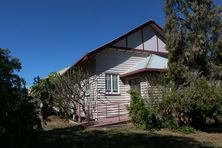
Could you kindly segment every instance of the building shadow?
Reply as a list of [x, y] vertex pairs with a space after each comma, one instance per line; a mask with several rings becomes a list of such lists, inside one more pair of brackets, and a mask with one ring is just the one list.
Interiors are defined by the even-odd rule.
[[222, 133], [222, 125], [220, 124], [214, 124], [212, 125], [207, 126], [203, 127], [201, 127], [197, 130], [200, 130], [204, 132], [211, 133]]
[[167, 148], [176, 148], [209, 147], [211, 143], [201, 143], [192, 138], [184, 137], [172, 136], [168, 136], [156, 134], [149, 132], [132, 132], [128, 131], [96, 130], [84, 130], [80, 127], [70, 127], [72, 128], [56, 129], [49, 131], [45, 131], [39, 132], [37, 137], [33, 140], [32, 147], [35, 148], [45, 147], [62, 148], [100, 148], [100, 147], [104, 148], [113, 147], [118, 148], [116, 147], [139, 148], [153, 147], [156, 148], [162, 147]]

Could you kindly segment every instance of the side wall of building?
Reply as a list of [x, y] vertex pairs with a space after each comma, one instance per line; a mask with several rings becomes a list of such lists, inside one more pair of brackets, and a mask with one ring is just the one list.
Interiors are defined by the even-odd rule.
[[[127, 92], [130, 88], [128, 82], [124, 79], [119, 78], [119, 93], [117, 94], [107, 93], [105, 90], [105, 75], [108, 74], [118, 74], [119, 76], [124, 73], [125, 73], [132, 67], [139, 62], [145, 59], [148, 55], [143, 53], [135, 53], [135, 52], [118, 49], [113, 49], [107, 48], [96, 56], [96, 73], [98, 77], [97, 86], [97, 95], [98, 102], [104, 102], [105, 104], [120, 103], [122, 107], [126, 111], [126, 106], [129, 102], [130, 100], [130, 96]], [[115, 110], [116, 106], [110, 107], [110, 108], [114, 110]], [[122, 112], [123, 114], [127, 112], [123, 112]]]
[[[118, 103], [118, 102], [125, 105], [129, 103], [130, 99], [130, 95], [127, 92], [130, 88], [128, 79], [123, 79], [119, 78], [119, 93], [107, 93], [105, 89], [105, 74], [116, 74], [120, 75], [128, 72], [129, 69], [133, 67], [140, 62], [144, 60], [149, 56], [149, 52], [162, 53], [167, 53], [165, 46], [163, 37], [158, 33], [150, 26], [147, 26], [129, 35], [108, 48], [103, 49], [102, 51], [98, 53], [94, 56], [94, 60], [88, 63], [88, 67], [91, 74], [92, 83], [90, 88], [89, 99], [96, 102], [96, 110], [98, 118], [103, 116], [98, 115], [98, 112], [106, 112], [103, 109], [107, 109], [107, 104]], [[145, 79], [142, 79], [141, 84], [141, 95], [147, 96], [146, 91], [149, 87], [149, 83], [146, 82]], [[113, 106], [108, 107], [110, 110], [114, 110], [117, 108]], [[100, 104], [102, 106], [103, 110], [98, 107]], [[128, 50], [130, 49], [136, 49], [134, 50]]]
[[[124, 51], [125, 50], [110, 49], [106, 49], [106, 50], [98, 55], [96, 59], [96, 72], [98, 76], [99, 74], [97, 88], [100, 92], [105, 93], [105, 74], [118, 74], [120, 75], [127, 72], [129, 69], [139, 62], [145, 59], [147, 56], [146, 54]], [[108, 93], [105, 95], [109, 101], [129, 101], [129, 95], [127, 92], [129, 89], [129, 85], [126, 85], [124, 79], [119, 78], [119, 90], [120, 90], [119, 94], [108, 94]]]

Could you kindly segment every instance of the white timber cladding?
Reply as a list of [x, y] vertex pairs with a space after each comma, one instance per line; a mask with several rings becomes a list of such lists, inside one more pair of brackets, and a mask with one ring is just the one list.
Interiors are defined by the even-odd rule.
[[[141, 84], [140, 82], [141, 88], [141, 95], [145, 100], [150, 102], [151, 103], [157, 103], [161, 101], [162, 99], [165, 88], [163, 80], [161, 81], [161, 78], [159, 78], [160, 81], [155, 81], [155, 79], [152, 75], [148, 75], [144, 74], [145, 75], [141, 75]], [[155, 75], [159, 75], [157, 74], [159, 73], [155, 74]]]
[[141, 84], [140, 82], [141, 90], [141, 96], [146, 98], [148, 95], [148, 91], [147, 90], [149, 86], [150, 88], [150, 84], [149, 83], [145, 78], [141, 78]]
[[114, 46], [119, 47], [128, 48], [144, 50], [150, 51], [161, 52], [167, 52], [164, 41], [163, 37], [156, 31], [151, 27], [149, 26], [147, 26], [136, 32], [121, 40], [115, 44], [114, 45]]
[[89, 90], [87, 90], [87, 94], [86, 95], [87, 99], [86, 100], [87, 102], [94, 101], [95, 101], [96, 97], [96, 89], [97, 83], [96, 68], [96, 61], [97, 60], [93, 59], [91, 60], [83, 65], [82, 65], [84, 69], [85, 70], [87, 71], [90, 77], [89, 78]]
[[[96, 60], [96, 71], [97, 75], [101, 75], [98, 77], [98, 81], [97, 88], [100, 92], [106, 93], [105, 90], [105, 74], [118, 74], [120, 75], [127, 72], [129, 69], [139, 62], [145, 59], [148, 55], [142, 53], [128, 52], [124, 50], [110, 49], [106, 48], [104, 51], [97, 55]], [[128, 93], [127, 92], [129, 89], [129, 85], [121, 79], [119, 79], [119, 95], [113, 96], [106, 95], [106, 98], [107, 100], [116, 102], [119, 101], [128, 102], [130, 99], [130, 97]]]
[[[129, 103], [130, 99], [130, 95], [126, 92], [130, 89], [129, 82], [129, 78], [121, 79], [120, 75], [128, 72], [128, 70], [144, 60], [151, 54], [147, 52], [139, 51], [140, 50], [152, 51], [157, 52], [163, 52], [167, 53], [165, 46], [164, 40], [162, 36], [150, 26], [147, 26], [129, 35], [123, 39], [113, 45], [113, 48], [106, 48], [98, 53], [85, 65], [88, 70], [91, 77], [92, 82], [90, 88], [88, 99], [96, 102], [96, 106], [93, 108], [95, 112], [93, 113], [94, 119], [108, 116], [104, 114], [104, 108], [107, 108], [107, 104], [109, 104], [109, 110], [114, 111], [109, 115], [116, 114], [116, 102], [121, 102], [121, 105], [125, 105]], [[150, 84], [142, 77], [140, 85], [141, 95], [146, 98], [148, 95], [147, 89], [150, 87]], [[112, 77], [117, 75], [118, 82], [118, 91], [113, 91], [113, 84]], [[110, 91], [106, 91], [107, 86], [106, 85], [106, 74], [111, 79], [109, 82], [110, 87]], [[124, 48], [138, 49], [136, 50], [125, 50]], [[127, 111], [121, 112], [121, 115], [127, 113]]]

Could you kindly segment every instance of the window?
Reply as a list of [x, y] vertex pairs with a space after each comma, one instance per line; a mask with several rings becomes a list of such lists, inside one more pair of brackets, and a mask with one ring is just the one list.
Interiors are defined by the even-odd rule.
[[86, 97], [89, 97], [90, 95], [90, 88], [91, 90], [90, 86], [90, 82], [88, 82], [90, 81], [86, 82], [85, 90], [86, 88], [85, 93]]
[[111, 74], [106, 74], [105, 79], [105, 83], [106, 89], [105, 87], [106, 91], [107, 92], [111, 92]]
[[115, 93], [119, 93], [119, 75], [117, 74], [106, 74], [105, 77], [105, 88], [106, 92]]

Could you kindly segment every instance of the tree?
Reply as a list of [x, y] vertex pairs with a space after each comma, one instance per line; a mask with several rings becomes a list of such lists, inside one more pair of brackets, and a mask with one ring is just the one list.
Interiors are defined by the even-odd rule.
[[89, 88], [92, 83], [95, 82], [95, 78], [89, 76], [88, 72], [79, 67], [75, 67], [70, 69], [65, 73], [61, 75], [57, 73], [51, 73], [47, 78], [41, 79], [37, 77], [35, 82], [33, 86], [32, 85], [31, 93], [34, 97], [41, 100], [43, 104], [42, 113], [44, 118], [45, 118], [52, 113], [52, 111], [57, 112], [59, 116], [69, 118], [74, 116], [76, 120], [80, 119], [80, 113], [81, 113], [85, 114], [81, 116], [90, 117], [89, 112], [87, 107], [86, 109], [88, 94], [89, 96]]
[[54, 103], [55, 107], [59, 109], [59, 111], [63, 113], [63, 116], [68, 117], [71, 115], [74, 115], [76, 119], [80, 119], [80, 113], [83, 113], [85, 117], [89, 118], [89, 112], [86, 107], [88, 93], [89, 93], [90, 86], [94, 81], [95, 83], [95, 78], [89, 76], [88, 72], [84, 70], [80, 67], [75, 67], [68, 70], [64, 75], [54, 74], [54, 79], [51, 79], [51, 84], [52, 82], [54, 88], [52, 89], [51, 90], [50, 94], [55, 98]]
[[[165, 0], [166, 26], [165, 24], [166, 38], [166, 42], [167, 50], [169, 51], [168, 76], [171, 82], [173, 82], [175, 88], [183, 86], [189, 85], [191, 81], [201, 76], [205, 76], [209, 79], [214, 78], [214, 79], [218, 78], [222, 76], [221, 66], [222, 62], [221, 57], [222, 53], [221, 49], [222, 45], [221, 37], [222, 39], [222, 32], [221, 9], [219, 6], [215, 6], [212, 0]], [[220, 76], [216, 76], [219, 70], [220, 72]]]
[[17, 58], [13, 58], [9, 55], [10, 53], [8, 49], [4, 49], [0, 48], [0, 105], [0, 136], [1, 140], [4, 139], [4, 142], [9, 142], [6, 146], [13, 146], [15, 141], [18, 148], [17, 142], [19, 142], [21, 147], [25, 143], [22, 143], [24, 139], [23, 138], [28, 136], [33, 129], [33, 127], [37, 125], [38, 118], [37, 113], [38, 115], [38, 110], [37, 105], [34, 99], [28, 95], [28, 91], [25, 87], [25, 81], [16, 74], [15, 75], [15, 71], [19, 71], [21, 68], [21, 64]]
[[189, 125], [197, 128], [204, 127], [207, 125], [219, 123], [219, 119], [221, 118], [221, 86], [220, 82], [222, 78], [222, 7], [214, 5], [213, 0], [165, 0], [166, 26], [165, 25], [166, 37], [166, 45], [169, 52], [168, 73], [168, 79], [171, 83], [174, 89], [165, 96], [162, 107], [162, 111], [164, 115], [169, 116], [169, 119], [173, 121], [168, 123], [175, 123], [179, 126]]
[[51, 74], [46, 78], [41, 79], [38, 77], [34, 78], [34, 83], [30, 90], [32, 96], [38, 100], [41, 101], [42, 104], [41, 113], [43, 117], [43, 119], [45, 119], [49, 116], [55, 114], [55, 112], [53, 108], [54, 104], [54, 99], [52, 95], [50, 93], [50, 89], [54, 88], [53, 87], [53, 84], [51, 82], [55, 75]]

